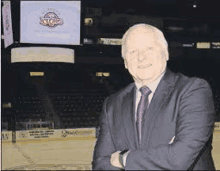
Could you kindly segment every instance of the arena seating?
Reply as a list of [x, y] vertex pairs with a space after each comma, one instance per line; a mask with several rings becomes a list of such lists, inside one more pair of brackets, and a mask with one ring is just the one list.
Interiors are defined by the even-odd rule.
[[[48, 111], [50, 115], [57, 115], [60, 119], [64, 128], [94, 127], [98, 125], [98, 121], [99, 115], [102, 109], [102, 105], [106, 96], [105, 96], [104, 92], [96, 90], [82, 90], [84, 91], [60, 92], [62, 91], [52, 92], [48, 92], [48, 95], [38, 96], [27, 96], [9, 97], [8, 99], [12, 104], [12, 109], [16, 116], [16, 122], [28, 122], [30, 118], [33, 121], [39, 121], [40, 119], [43, 121], [47, 121], [48, 117], [47, 119], [46, 115]], [[48, 97], [49, 98], [53, 109], [52, 112], [49, 108], [45, 108], [44, 104], [46, 103]], [[19, 129], [19, 127], [16, 128]]]

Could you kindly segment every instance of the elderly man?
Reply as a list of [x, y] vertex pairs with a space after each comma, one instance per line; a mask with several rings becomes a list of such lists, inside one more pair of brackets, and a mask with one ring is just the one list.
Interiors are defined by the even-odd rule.
[[129, 170], [174, 170], [178, 169], [185, 170], [189, 169], [202, 170], [215, 170], [211, 153], [212, 147], [212, 138], [214, 123], [214, 108], [211, 89], [205, 80], [197, 78], [190, 78], [181, 74], [171, 72], [167, 67], [167, 62], [169, 58], [167, 43], [161, 31], [154, 27], [146, 24], [139, 24], [131, 27], [124, 35], [122, 41], [122, 56], [124, 60], [125, 67], [133, 77], [134, 82], [129, 85], [122, 90], [105, 99], [103, 106], [103, 110], [100, 119], [100, 133], [94, 151], [92, 166], [94, 170], [118, 170], [122, 169]]

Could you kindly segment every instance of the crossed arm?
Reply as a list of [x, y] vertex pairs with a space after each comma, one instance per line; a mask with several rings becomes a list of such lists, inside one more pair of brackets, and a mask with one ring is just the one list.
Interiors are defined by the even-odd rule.
[[[210, 88], [206, 81], [200, 79], [196, 79], [186, 90], [181, 97], [181, 100], [179, 104], [179, 112], [176, 127], [176, 133], [174, 142], [172, 144], [162, 145], [156, 147], [152, 149], [140, 150], [131, 150], [128, 155], [126, 161], [125, 169], [128, 170], [177, 170], [175, 169], [187, 170], [191, 165], [211, 135], [213, 131], [214, 121], [214, 109], [212, 97], [212, 93]], [[116, 159], [117, 152], [110, 131], [108, 121], [108, 114], [106, 110], [106, 104], [108, 99], [107, 98], [103, 106], [103, 111], [101, 116], [100, 121], [101, 132], [95, 147], [92, 166], [94, 170], [120, 170], [120, 168], [116, 167], [111, 164], [112, 153]]]
[[104, 101], [102, 114], [100, 118], [100, 131], [98, 139], [96, 143], [94, 152], [93, 156], [92, 169], [95, 170], [120, 170], [119, 168], [112, 166], [110, 162], [111, 157], [111, 153], [112, 154], [116, 151], [114, 143], [113, 143], [109, 128], [108, 121], [108, 117], [105, 110], [106, 110], [106, 105], [108, 98]]

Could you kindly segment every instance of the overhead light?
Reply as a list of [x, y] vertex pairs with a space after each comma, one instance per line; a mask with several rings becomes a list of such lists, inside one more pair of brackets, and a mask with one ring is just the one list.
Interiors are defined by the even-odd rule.
[[84, 44], [93, 44], [93, 40], [88, 38], [84, 38], [84, 42], [83, 40]]
[[211, 42], [197, 42], [196, 46], [198, 50], [199, 49], [210, 49], [211, 44], [209, 43]]
[[198, 7], [194, 4], [193, 7], [194, 8]]
[[30, 76], [44, 76], [44, 72], [30, 72]]
[[183, 47], [194, 47], [194, 43], [183, 43]]
[[87, 26], [92, 26], [93, 24], [93, 18], [85, 18], [84, 20], [84, 24]]
[[102, 72], [96, 72], [96, 76], [101, 77], [102, 76]]
[[122, 43], [122, 39], [116, 38], [101, 38], [98, 40], [98, 44], [111, 45], [121, 45]]
[[103, 76], [108, 77], [110, 76], [110, 73], [108, 72], [103, 72], [103, 74], [102, 72]]
[[108, 72], [96, 72], [96, 76], [99, 77], [103, 77], [101, 76], [108, 77], [110, 76], [110, 73]]
[[215, 49], [220, 49], [220, 42], [212, 42], [211, 45], [212, 43], [212, 48]]
[[11, 108], [11, 102], [7, 102], [9, 103], [3, 103], [2, 106], [4, 108]]

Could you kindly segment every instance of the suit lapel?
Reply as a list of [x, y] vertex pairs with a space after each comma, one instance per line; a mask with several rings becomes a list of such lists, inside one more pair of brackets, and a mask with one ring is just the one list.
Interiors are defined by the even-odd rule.
[[131, 91], [124, 96], [122, 110], [122, 118], [124, 125], [123, 123], [125, 130], [127, 139], [130, 144], [132, 148], [133, 149], [137, 149], [138, 145], [138, 140], [136, 131], [135, 120], [135, 114], [134, 116], [135, 108], [135, 102], [134, 100], [136, 96], [136, 88], [135, 83]]
[[146, 147], [147, 143], [148, 145], [149, 137], [149, 133], [153, 124], [153, 122], [159, 113], [159, 112], [161, 108], [166, 102], [169, 97], [170, 94], [174, 87], [174, 80], [172, 72], [169, 70], [167, 70], [165, 74], [161, 80], [154, 94], [148, 109], [145, 114], [142, 123], [142, 140], [141, 138], [142, 143], [142, 147]]

